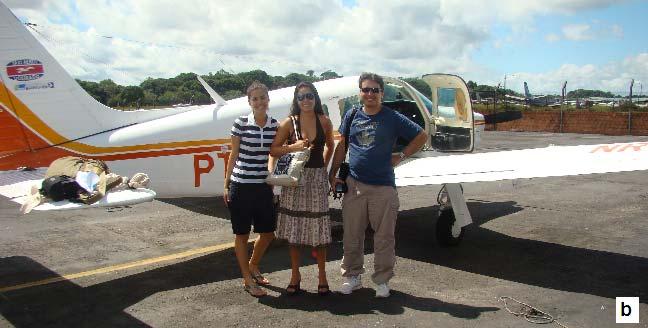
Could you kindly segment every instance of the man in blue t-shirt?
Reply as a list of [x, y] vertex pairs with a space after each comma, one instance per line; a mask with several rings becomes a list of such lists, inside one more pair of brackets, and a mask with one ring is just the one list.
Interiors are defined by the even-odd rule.
[[[417, 125], [398, 112], [382, 105], [384, 82], [381, 76], [371, 73], [364, 73], [359, 77], [360, 98], [363, 106], [357, 110], [350, 124], [349, 139], [349, 176], [346, 181], [349, 190], [344, 196], [342, 208], [344, 233], [343, 238], [344, 253], [341, 268], [345, 281], [340, 290], [344, 295], [362, 287], [360, 275], [364, 272], [364, 243], [366, 227], [369, 223], [374, 231], [374, 272], [371, 278], [376, 285], [376, 297], [387, 297], [391, 294], [387, 283], [391, 279], [396, 259], [394, 234], [399, 203], [393, 167], [397, 165], [405, 158], [419, 151], [427, 140], [427, 134]], [[336, 177], [339, 167], [345, 156], [345, 130], [352, 111], [348, 111], [343, 119], [338, 131], [343, 135], [335, 150], [331, 170], [329, 176], [331, 187], [335, 191], [335, 183], [345, 183]], [[400, 154], [392, 154], [392, 149], [399, 137], [410, 141]]]

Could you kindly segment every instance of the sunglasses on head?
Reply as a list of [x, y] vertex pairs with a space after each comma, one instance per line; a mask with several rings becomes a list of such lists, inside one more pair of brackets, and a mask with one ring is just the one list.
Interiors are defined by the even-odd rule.
[[307, 99], [311, 100], [315, 99], [315, 95], [312, 93], [307, 93], [303, 94], [298, 94], [297, 96], [297, 100], [300, 101], [304, 101], [302, 100]]
[[360, 89], [362, 93], [367, 94], [372, 93], [377, 94], [381, 92], [381, 88], [377, 87], [373, 88], [365, 87]]

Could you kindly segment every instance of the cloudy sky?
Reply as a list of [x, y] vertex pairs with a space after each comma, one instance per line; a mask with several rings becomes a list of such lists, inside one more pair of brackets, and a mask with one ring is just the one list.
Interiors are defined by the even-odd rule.
[[533, 94], [559, 93], [563, 81], [568, 80], [568, 91], [579, 88], [604, 90], [627, 95], [630, 80], [635, 79], [635, 94], [640, 94], [645, 80], [648, 90], [648, 1], [594, 0], [530, 0], [526, 1], [438, 0], [385, 1], [381, 0], [241, 0], [237, 1], [173, 0], [2, 0], [22, 21], [37, 24], [35, 35], [75, 78], [97, 81], [108, 78], [125, 85], [138, 84], [147, 77], [171, 77], [183, 72], [205, 74], [223, 69], [234, 73], [261, 68], [272, 75], [285, 75], [292, 72], [305, 73], [312, 69], [318, 76], [322, 71], [331, 70], [343, 75], [356, 75], [363, 71], [372, 71], [391, 76], [412, 77], [435, 72], [452, 73], [481, 84], [503, 84], [506, 76], [506, 87], [520, 92], [526, 80]]

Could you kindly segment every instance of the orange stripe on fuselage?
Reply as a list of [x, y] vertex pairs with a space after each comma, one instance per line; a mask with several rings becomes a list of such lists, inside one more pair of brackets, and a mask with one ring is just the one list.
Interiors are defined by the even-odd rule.
[[[6, 170], [10, 170], [25, 166], [32, 167], [47, 167], [52, 161], [65, 156], [72, 156], [91, 157], [54, 147], [43, 149], [36, 151], [27, 151], [18, 153], [14, 153], [6, 157], [0, 157], [0, 171]], [[158, 151], [146, 151], [134, 153], [126, 153], [106, 155], [92, 156], [92, 158], [107, 161], [127, 160], [178, 155], [195, 154], [202, 154], [212, 152], [217, 152], [223, 149], [221, 145], [213, 145], [203, 147], [193, 148], [164, 150]]]
[[[0, 120], [3, 124], [3, 128], [0, 134], [0, 170], [8, 170], [23, 166], [38, 167], [48, 166], [55, 159], [65, 156], [80, 156], [96, 158], [108, 161], [177, 155], [208, 152], [220, 149], [221, 145], [229, 145], [230, 139], [198, 140], [126, 146], [100, 147], [69, 140], [58, 133], [46, 124], [14, 95], [6, 89], [4, 84], [0, 81]], [[51, 146], [54, 144], [62, 144], [58, 146]], [[7, 122], [6, 127], [3, 122]]]

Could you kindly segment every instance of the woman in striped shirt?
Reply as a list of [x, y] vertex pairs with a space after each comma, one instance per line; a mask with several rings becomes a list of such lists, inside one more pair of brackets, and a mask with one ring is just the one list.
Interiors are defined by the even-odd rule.
[[[272, 187], [264, 182], [268, 172], [268, 162], [270, 147], [277, 130], [278, 122], [267, 114], [269, 100], [268, 88], [263, 84], [255, 80], [247, 89], [248, 101], [252, 110], [250, 114], [236, 119], [231, 130], [231, 139], [232, 149], [229, 158], [226, 177], [224, 183], [224, 199], [230, 212], [233, 233], [235, 234], [235, 251], [244, 281], [244, 289], [253, 296], [258, 297], [268, 294], [258, 285], [266, 285], [270, 282], [260, 274], [258, 265], [269, 244], [273, 240], [276, 223]], [[255, 242], [252, 257], [248, 260], [247, 244], [252, 224], [259, 237]]]

